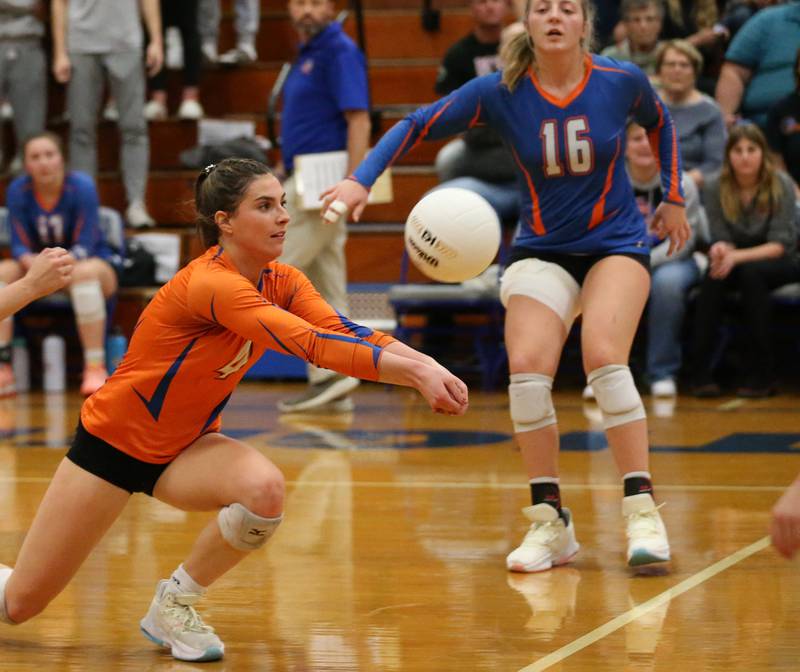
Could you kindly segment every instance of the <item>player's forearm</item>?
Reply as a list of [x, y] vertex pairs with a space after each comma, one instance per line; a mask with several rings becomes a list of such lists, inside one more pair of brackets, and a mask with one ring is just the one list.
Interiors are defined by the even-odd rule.
[[421, 386], [425, 376], [430, 374], [432, 368], [429, 364], [391, 352], [384, 348], [378, 366], [378, 382], [417, 388]]
[[28, 278], [23, 278], [0, 289], [0, 320], [4, 319], [12, 315], [36, 299], [40, 298], [41, 294], [37, 292], [34, 286]]
[[399, 341], [395, 341], [384, 348], [384, 351], [403, 357], [424, 363], [431, 366], [438, 366], [437, 362], [431, 357], [423, 353], [418, 351]]

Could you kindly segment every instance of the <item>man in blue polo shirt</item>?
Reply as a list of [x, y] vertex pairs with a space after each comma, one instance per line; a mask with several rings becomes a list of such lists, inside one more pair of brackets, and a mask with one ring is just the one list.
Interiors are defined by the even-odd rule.
[[729, 126], [741, 115], [765, 129], [769, 108], [794, 90], [794, 64], [797, 48], [800, 43], [800, 2], [792, 1], [761, 10], [748, 20], [735, 36], [725, 55], [725, 60], [718, 80], [715, 95]]
[[[348, 154], [348, 175], [358, 165], [367, 150], [370, 133], [369, 98], [365, 56], [334, 19], [335, 9], [333, 0], [289, 0], [288, 9], [291, 21], [300, 38], [300, 52], [284, 85], [281, 127], [283, 169], [289, 177], [284, 184], [291, 223], [287, 230], [281, 261], [300, 268], [329, 303], [344, 316], [348, 313], [345, 252], [346, 216], [333, 223], [322, 220], [318, 211], [302, 210], [293, 175], [295, 155], [345, 150]], [[343, 376], [327, 370], [309, 367], [309, 386], [299, 397], [278, 403], [279, 409], [284, 412], [323, 410], [339, 412], [352, 410], [352, 402], [348, 395], [360, 382], [356, 379]]]

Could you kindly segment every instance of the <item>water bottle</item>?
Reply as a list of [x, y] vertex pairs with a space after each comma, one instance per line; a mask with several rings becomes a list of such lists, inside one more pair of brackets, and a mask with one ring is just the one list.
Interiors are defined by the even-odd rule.
[[106, 343], [106, 348], [107, 370], [109, 375], [113, 373], [119, 364], [127, 350], [127, 340], [125, 336], [119, 328], [115, 328], [112, 333], [108, 337]]
[[30, 390], [30, 368], [29, 355], [26, 342], [24, 338], [15, 338], [12, 343], [12, 364], [16, 385], [17, 392], [26, 392]]
[[44, 338], [42, 345], [43, 379], [43, 385], [45, 392], [63, 392], [66, 388], [65, 340], [62, 337], [54, 334], [51, 334]]

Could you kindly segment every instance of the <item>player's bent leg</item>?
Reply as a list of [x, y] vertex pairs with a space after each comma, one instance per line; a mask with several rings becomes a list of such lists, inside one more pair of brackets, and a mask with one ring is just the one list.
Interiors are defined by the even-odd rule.
[[156, 484], [153, 496], [185, 510], [218, 510], [217, 516], [203, 530], [186, 560], [173, 574], [171, 579], [159, 582], [148, 612], [139, 624], [148, 639], [170, 650], [174, 658], [191, 661], [217, 660], [224, 655], [224, 644], [211, 627], [203, 622], [195, 607], [211, 583], [238, 563], [250, 552], [263, 546], [276, 530], [282, 518], [284, 486], [282, 473], [257, 450], [243, 443], [218, 434], [209, 434], [199, 439], [169, 466]]
[[14, 569], [5, 579], [5, 618], [14, 623], [22, 623], [40, 613], [66, 586], [91, 551], [118, 517], [130, 497], [129, 493], [86, 471], [65, 458], [58, 468], [37, 512], [32, 525], [25, 538]]

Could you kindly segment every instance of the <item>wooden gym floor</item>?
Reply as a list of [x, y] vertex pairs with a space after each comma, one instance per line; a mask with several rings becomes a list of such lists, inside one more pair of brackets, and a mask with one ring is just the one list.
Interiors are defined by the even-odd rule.
[[[581, 551], [572, 565], [532, 576], [507, 573], [503, 556], [520, 540], [526, 526], [518, 510], [528, 503], [527, 487], [512, 443], [504, 393], [473, 393], [471, 409], [463, 419], [433, 416], [412, 392], [365, 384], [355, 393], [356, 412], [344, 416], [278, 416], [275, 401], [300, 389], [297, 385], [246, 384], [237, 391], [223, 418], [227, 431], [259, 447], [284, 470], [289, 485], [284, 524], [264, 551], [254, 554], [214, 586], [200, 611], [226, 642], [225, 661], [200, 665], [175, 662], [139, 635], [138, 626], [158, 579], [169, 576], [209, 516], [179, 512], [139, 494], [66, 591], [38, 619], [17, 628], [0, 625], [0, 670], [93, 670], [437, 671], [482, 671], [797, 670], [800, 666], [800, 583], [797, 564], [784, 561], [767, 546], [768, 511], [799, 468], [798, 396], [789, 394], [763, 401], [699, 401], [681, 397], [674, 407], [648, 399], [656, 492], [671, 538], [674, 559], [668, 572], [635, 576], [623, 563], [624, 538], [619, 511], [621, 491], [611, 458], [598, 429], [596, 407], [583, 405], [576, 390], [555, 395], [563, 436], [561, 466], [564, 501], [573, 509]], [[69, 439], [81, 401], [75, 396], [30, 394], [0, 405], [0, 562], [12, 564], [30, 520]]]

